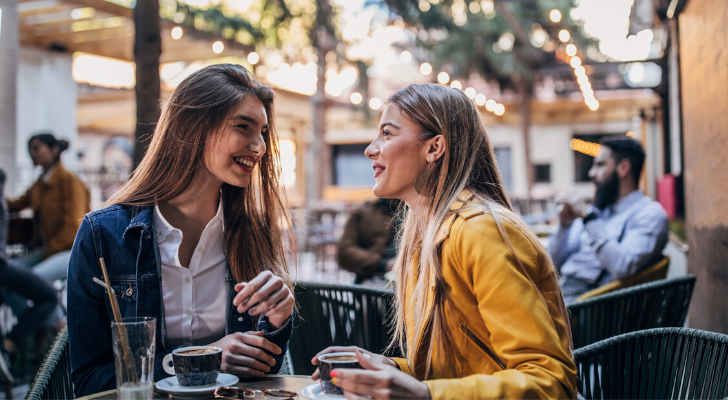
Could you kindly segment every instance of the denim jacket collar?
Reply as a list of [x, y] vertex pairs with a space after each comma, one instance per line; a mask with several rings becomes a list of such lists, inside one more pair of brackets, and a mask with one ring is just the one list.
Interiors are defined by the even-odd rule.
[[138, 206], [132, 206], [131, 209], [132, 215], [132, 219], [130, 223], [126, 228], [123, 236], [125, 236], [128, 231], [133, 228], [139, 228], [142, 230], [146, 229], [152, 226], [153, 222], [153, 207], [151, 206], [142, 207]]

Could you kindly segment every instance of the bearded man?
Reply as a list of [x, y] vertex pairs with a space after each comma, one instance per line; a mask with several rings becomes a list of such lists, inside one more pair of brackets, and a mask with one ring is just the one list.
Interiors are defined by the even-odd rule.
[[646, 196], [637, 188], [645, 158], [645, 154], [640, 144], [633, 139], [620, 139], [605, 140], [588, 175], [597, 187], [593, 205], [588, 205], [586, 199], [573, 193], [566, 193], [555, 199], [559, 210], [560, 226], [550, 239], [549, 251], [560, 276], [560, 281], [565, 301], [568, 305], [582, 294], [599, 286], [632, 276], [659, 260], [668, 238], [668, 218], [660, 204]]

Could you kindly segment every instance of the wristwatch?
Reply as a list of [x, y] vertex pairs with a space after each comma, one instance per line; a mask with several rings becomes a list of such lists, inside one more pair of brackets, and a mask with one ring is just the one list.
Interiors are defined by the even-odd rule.
[[598, 210], [597, 208], [593, 206], [589, 206], [587, 210], [587, 213], [585, 217], [583, 217], [583, 223], [586, 224], [591, 221], [596, 219], [599, 217]]

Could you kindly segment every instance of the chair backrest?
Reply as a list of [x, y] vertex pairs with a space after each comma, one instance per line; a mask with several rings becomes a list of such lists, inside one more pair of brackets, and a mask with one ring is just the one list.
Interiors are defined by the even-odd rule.
[[295, 290], [295, 294], [299, 309], [294, 321], [294, 327], [289, 347], [293, 372], [297, 375], [311, 374], [315, 369], [310, 360], [320, 351], [330, 346], [357, 346], [373, 352], [380, 353], [387, 347], [391, 336], [387, 321], [394, 294], [389, 290], [353, 285], [349, 285], [297, 282]]
[[577, 383], [578, 391], [585, 399], [718, 399], [728, 396], [728, 335], [685, 328], [659, 328], [624, 334], [598, 342], [573, 352], [578, 374]]
[[685, 321], [696, 278], [693, 274], [682, 277], [662, 280], [616, 291], [582, 301], [578, 301], [567, 306], [570, 312], [573, 342], [576, 349], [616, 335], [645, 329], [669, 327], [682, 327]]
[[617, 290], [633, 286], [666, 278], [669, 266], [669, 257], [664, 255], [659, 261], [633, 276], [621, 280], [617, 280], [608, 284], [598, 287], [579, 296], [577, 300], [583, 300]]
[[31, 399], [35, 400], [44, 399], [75, 399], [71, 378], [70, 355], [68, 333], [66, 326], [56, 337], [46, 357], [30, 387], [25, 399]]

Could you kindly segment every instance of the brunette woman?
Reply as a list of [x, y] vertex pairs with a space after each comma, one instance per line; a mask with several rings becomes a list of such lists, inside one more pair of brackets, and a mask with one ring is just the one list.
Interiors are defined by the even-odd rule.
[[29, 140], [28, 145], [29, 153], [34, 165], [42, 167], [42, 175], [21, 197], [7, 201], [9, 213], [18, 212], [28, 208], [34, 211], [34, 226], [29, 253], [13, 261], [19, 264], [33, 268], [33, 272], [50, 282], [66, 278], [69, 258], [74, 239], [84, 215], [90, 211], [90, 197], [89, 190], [77, 176], [65, 169], [60, 159], [63, 152], [69, 148], [68, 141], [56, 138], [51, 132], [43, 132], [33, 135]]
[[72, 376], [77, 396], [115, 388], [115, 379], [110, 324], [113, 317], [104, 289], [92, 281], [93, 277], [103, 278], [98, 258], [104, 257], [123, 317], [149, 316], [157, 318], [157, 347], [155, 381], [167, 376], [161, 367], [163, 357], [178, 347], [192, 345], [213, 345], [223, 348], [221, 372], [252, 376], [278, 372], [292, 331], [290, 318], [294, 305], [280, 225], [286, 214], [279, 192], [278, 152], [273, 112], [274, 93], [270, 87], [261, 85], [240, 65], [222, 64], [207, 67], [189, 76], [174, 91], [165, 107], [145, 156], [130, 180], [108, 202], [108, 207], [86, 215], [74, 245], [69, 273], [68, 310]]
[[[391, 346], [399, 346], [406, 359], [390, 359], [357, 349], [358, 358], [365, 370], [334, 370], [335, 382], [349, 399], [374, 398], [492, 399], [497, 398], [574, 398], [576, 394], [576, 370], [571, 353], [571, 335], [566, 311], [553, 265], [534, 234], [514, 212], [503, 188], [491, 146], [478, 110], [461, 91], [438, 85], [412, 85], [392, 95], [381, 119], [379, 134], [365, 152], [373, 162], [376, 183], [373, 190], [377, 197], [401, 199], [408, 204], [395, 267], [396, 293], [395, 336]], [[329, 348], [321, 353], [345, 349]]]

